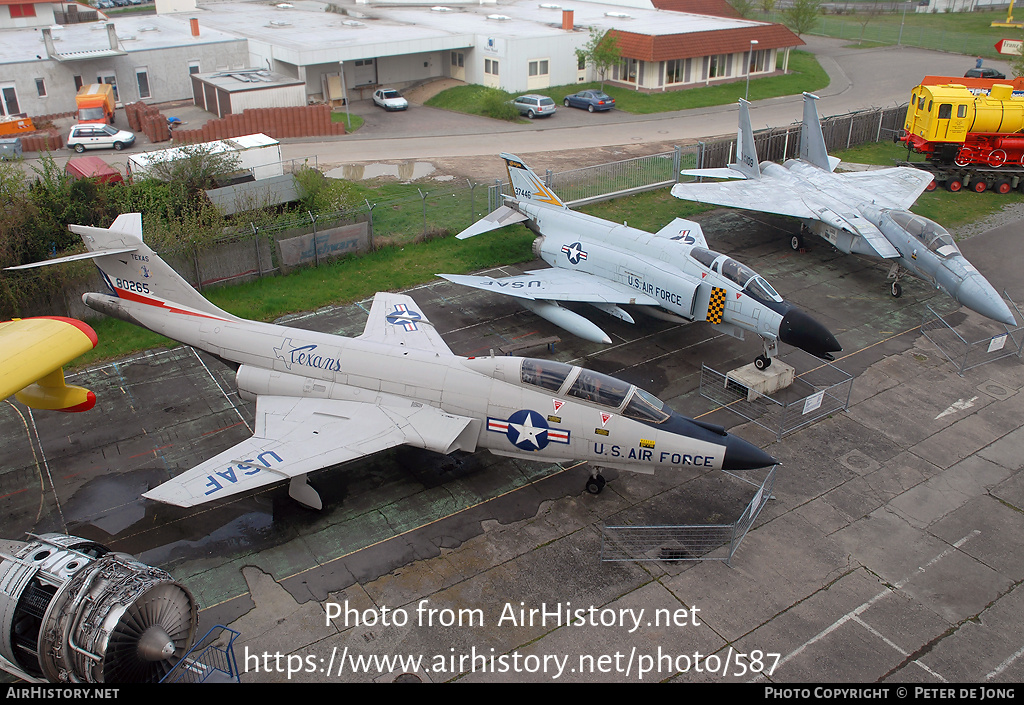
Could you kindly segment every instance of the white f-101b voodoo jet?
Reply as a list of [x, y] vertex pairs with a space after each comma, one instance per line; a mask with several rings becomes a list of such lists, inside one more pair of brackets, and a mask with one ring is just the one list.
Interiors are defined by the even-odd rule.
[[902, 292], [900, 279], [907, 271], [954, 298], [961, 304], [1007, 326], [1016, 326], [1015, 319], [1006, 303], [982, 274], [962, 255], [951, 235], [939, 223], [907, 211], [933, 179], [929, 172], [905, 166], [847, 173], [834, 173], [840, 159], [828, 155], [813, 95], [804, 92], [804, 107], [800, 135], [800, 158], [787, 160], [784, 164], [758, 161], [747, 101], [740, 100], [736, 163], [727, 167], [685, 170], [684, 175], [736, 179], [740, 181], [676, 184], [671, 193], [680, 199], [800, 218], [801, 234], [792, 235], [791, 246], [798, 251], [803, 245], [803, 231], [815, 232], [841, 252], [881, 258], [890, 261], [891, 294], [897, 298]]
[[33, 266], [92, 257], [111, 293], [88, 293], [82, 298], [89, 307], [210, 353], [237, 367], [236, 378], [240, 396], [256, 403], [254, 436], [143, 494], [147, 498], [188, 507], [288, 479], [291, 497], [308, 506], [321, 509], [320, 496], [306, 482], [307, 473], [403, 444], [442, 453], [486, 449], [499, 455], [553, 462], [588, 461], [594, 470], [586, 489], [596, 495], [604, 485], [601, 467], [645, 473], [687, 466], [732, 470], [772, 466], [776, 461], [764, 451], [718, 427], [683, 417], [651, 394], [627, 382], [603, 374], [558, 362], [516, 357], [462, 357], [454, 355], [409, 295], [377, 293], [363, 334], [353, 338], [245, 320], [217, 308], [197, 292], [143, 242], [141, 215], [124, 213], [108, 229], [71, 225], [69, 229], [81, 235], [90, 253], [51, 260]]
[[831, 353], [842, 349], [832, 334], [816, 320], [784, 300], [766, 280], [750, 268], [729, 257], [710, 250], [698, 223], [677, 218], [655, 234], [570, 210], [516, 155], [503, 154], [515, 196], [505, 198], [505, 204], [458, 235], [462, 239], [521, 221], [540, 236], [534, 243], [534, 253], [553, 267], [498, 280], [487, 276], [439, 275], [451, 282], [513, 296], [527, 309], [585, 340], [610, 344], [611, 338], [592, 321], [560, 305], [565, 302], [585, 303], [631, 324], [634, 320], [620, 305], [631, 305], [653, 317], [679, 322], [704, 321], [741, 340], [745, 330], [761, 336], [765, 352], [754, 360], [759, 369], [767, 368], [777, 353], [779, 340], [824, 359], [833, 360]]

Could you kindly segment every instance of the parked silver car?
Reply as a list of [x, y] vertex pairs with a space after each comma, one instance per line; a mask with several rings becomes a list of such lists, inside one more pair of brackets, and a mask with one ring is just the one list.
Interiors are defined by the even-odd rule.
[[541, 116], [549, 116], [555, 113], [557, 108], [554, 100], [547, 96], [536, 94], [525, 94], [514, 99], [513, 104], [522, 115], [526, 115], [530, 119]]

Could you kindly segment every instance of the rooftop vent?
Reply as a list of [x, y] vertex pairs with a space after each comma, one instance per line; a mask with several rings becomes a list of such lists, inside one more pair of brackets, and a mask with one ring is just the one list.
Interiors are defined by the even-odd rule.
[[490, 14], [492, 15], [487, 15], [486, 19], [496, 21], [502, 22], [511, 20], [511, 17], [506, 15], [496, 14]]
[[362, 27], [366, 27], [365, 23], [354, 20], [346, 20], [341, 23], [346, 26], [355, 28]]
[[454, 10], [448, 7], [442, 6], [434, 6], [429, 9], [434, 12], [451, 12]]
[[629, 13], [619, 12], [610, 11], [605, 13], [604, 12], [605, 16], [620, 19], [632, 19], [632, 17]]
[[291, 26], [291, 22], [283, 20], [271, 20], [267, 26], [274, 27], [282, 27]]
[[555, 10], [562, 9], [560, 5], [552, 3], [540, 3], [538, 8]]

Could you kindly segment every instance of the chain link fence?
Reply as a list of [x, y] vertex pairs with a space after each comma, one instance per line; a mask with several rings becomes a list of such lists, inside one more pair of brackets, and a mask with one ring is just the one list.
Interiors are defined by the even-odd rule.
[[[975, 314], [958, 311], [943, 317], [928, 304], [920, 330], [954, 366], [961, 377], [969, 369], [1015, 355], [1020, 360], [1024, 346], [1024, 327], [1019, 326], [1011, 328], [1004, 325], [1005, 332], [987, 336], [986, 328], [990, 328], [992, 322]], [[1020, 310], [1004, 291], [1003, 295], [1018, 321], [1024, 320]], [[961, 319], [955, 323], [950, 323], [955, 317]]]
[[[759, 514], [772, 495], [777, 466], [773, 466], [760, 484], [755, 484], [758, 489], [737, 520], [730, 524], [661, 525], [655, 526], [626, 525], [604, 526], [602, 532], [601, 560], [612, 562], [667, 561], [665, 562], [719, 560], [729, 564], [747, 533], [752, 527]], [[745, 483], [750, 481], [740, 477]]]

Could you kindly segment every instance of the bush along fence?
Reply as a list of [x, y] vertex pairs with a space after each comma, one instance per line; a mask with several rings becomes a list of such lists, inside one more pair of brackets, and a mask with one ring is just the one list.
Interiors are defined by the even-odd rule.
[[[468, 182], [462, 183], [434, 183], [406, 196], [361, 204], [349, 210], [329, 213], [290, 213], [265, 226], [243, 225], [205, 249], [164, 247], [160, 254], [198, 289], [284, 273], [297, 266], [316, 266], [337, 257], [364, 252], [375, 247], [410, 244], [428, 234], [457, 233], [500, 205], [509, 188], [505, 183], [484, 184]], [[725, 166], [734, 159], [735, 139], [727, 139], [679, 147], [672, 151], [598, 166], [545, 174], [545, 181], [562, 197], [574, 203], [591, 202], [669, 185], [680, 179], [679, 168]], [[821, 122], [829, 152], [864, 143], [888, 140], [901, 125], [906, 107], [874, 110], [830, 118]], [[3, 275], [3, 295], [15, 298], [19, 315], [62, 315], [88, 317], [96, 315], [79, 302], [80, 293], [104, 289], [100, 279], [65, 285], [48, 301], [18, 291], [37, 291], [39, 287], [20, 286], [17, 277]], [[760, 159], [779, 161], [799, 156], [799, 125], [754, 133]]]

